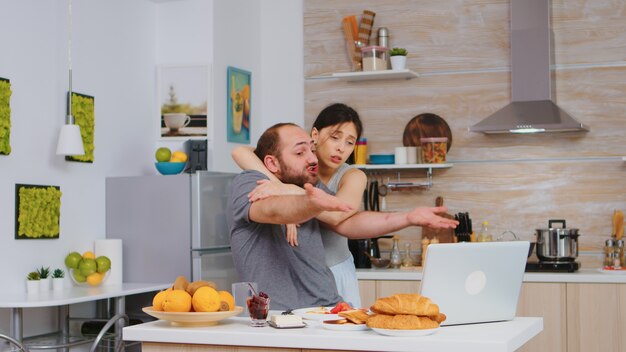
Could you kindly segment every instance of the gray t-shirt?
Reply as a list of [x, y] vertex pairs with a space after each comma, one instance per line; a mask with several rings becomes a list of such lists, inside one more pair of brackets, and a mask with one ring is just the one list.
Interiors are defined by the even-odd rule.
[[297, 308], [334, 305], [342, 300], [338, 293], [332, 273], [325, 263], [324, 249], [321, 238], [320, 228], [317, 220], [313, 219], [301, 224], [298, 230], [298, 247], [291, 247], [286, 240], [283, 225], [262, 224], [253, 222], [249, 218], [250, 204], [246, 195], [257, 186], [256, 181], [268, 178], [258, 171], [244, 171], [233, 179], [232, 193], [229, 205], [227, 221], [230, 229], [232, 254], [240, 280], [244, 282], [257, 282], [259, 290], [266, 292], [270, 297], [271, 309], [276, 310], [297, 309]]
[[[348, 246], [348, 242], [346, 237], [340, 235], [333, 231], [326, 228], [322, 227], [322, 239], [326, 254], [326, 262], [327, 266], [331, 267], [343, 262], [352, 256]], [[345, 163], [338, 168], [338, 169], [329, 181], [326, 186], [334, 195], [338, 191], [340, 180], [346, 172], [354, 167]], [[324, 183], [318, 182], [318, 187]]]

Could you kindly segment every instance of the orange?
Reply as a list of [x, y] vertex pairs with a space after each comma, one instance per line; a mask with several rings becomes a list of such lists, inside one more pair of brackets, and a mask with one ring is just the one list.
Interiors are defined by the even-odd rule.
[[228, 304], [230, 312], [231, 311], [233, 311], [235, 307], [235, 301], [233, 296], [227, 291], [219, 291], [218, 294], [219, 292], [220, 299]]
[[196, 312], [217, 312], [220, 308], [220, 304], [221, 300], [220, 295], [214, 288], [208, 286], [204, 286], [196, 290], [193, 297], [192, 302], [194, 308]]
[[172, 289], [168, 289], [168, 290], [161, 291], [157, 293], [154, 297], [152, 302], [154, 311], [163, 311], [163, 303], [167, 294]]
[[96, 258], [95, 254], [91, 251], [87, 251], [82, 254], [83, 259], [94, 259]]
[[170, 162], [185, 162], [189, 159], [188, 158], [187, 154], [181, 151], [174, 151], [176, 152], [172, 153], [170, 160]]
[[172, 290], [167, 293], [163, 301], [162, 305], [163, 311], [170, 312], [189, 312], [191, 308], [191, 297], [186, 291], [182, 290]]
[[94, 272], [86, 277], [86, 281], [89, 285], [94, 286], [98, 286], [102, 281], [104, 277], [104, 274], [102, 273]]

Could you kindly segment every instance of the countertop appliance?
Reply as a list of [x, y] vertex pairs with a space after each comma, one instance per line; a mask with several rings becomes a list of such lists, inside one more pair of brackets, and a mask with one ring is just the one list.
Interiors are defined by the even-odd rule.
[[[232, 180], [235, 174], [200, 171], [191, 174], [125, 177], [111, 177], [106, 179], [106, 237], [123, 239], [123, 282], [174, 282], [177, 276], [184, 275], [191, 281], [202, 279], [215, 282], [220, 289], [230, 290], [232, 283], [238, 281], [230, 249], [230, 237], [226, 219], [226, 206], [230, 195]], [[136, 303], [127, 298], [127, 312], [139, 311], [141, 316], [140, 307], [151, 304], [152, 294]]]
[[[526, 271], [539, 272], [545, 271], [552, 272], [574, 272], [578, 270], [581, 265], [576, 261], [578, 254], [578, 243], [577, 241], [579, 236], [578, 229], [566, 228], [566, 220], [548, 220], [548, 228], [542, 229], [536, 229], [536, 245], [534, 246], [536, 257], [534, 256], [528, 260], [526, 267]], [[553, 224], [561, 224], [560, 228], [554, 227]]]

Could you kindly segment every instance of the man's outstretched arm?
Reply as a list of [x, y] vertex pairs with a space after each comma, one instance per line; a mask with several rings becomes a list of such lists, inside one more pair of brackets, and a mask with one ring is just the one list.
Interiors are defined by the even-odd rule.
[[305, 184], [304, 188], [306, 192], [305, 195], [293, 195], [275, 196], [256, 201], [250, 205], [249, 216], [250, 220], [258, 223], [279, 224], [288, 224], [301, 223], [307, 221], [316, 216], [323, 211], [348, 211], [353, 210], [351, 206], [337, 197], [328, 194], [322, 190], [314, 187], [309, 184]]

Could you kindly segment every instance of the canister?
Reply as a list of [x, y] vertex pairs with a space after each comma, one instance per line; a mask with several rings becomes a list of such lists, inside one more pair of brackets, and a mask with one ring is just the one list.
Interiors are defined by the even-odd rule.
[[362, 63], [363, 71], [371, 71], [386, 70], [388, 65], [387, 54], [388, 49], [386, 47], [378, 46], [368, 46], [362, 48]]
[[422, 160], [423, 163], [445, 163], [446, 159], [447, 149], [447, 137], [436, 137], [432, 138], [421, 138]]

